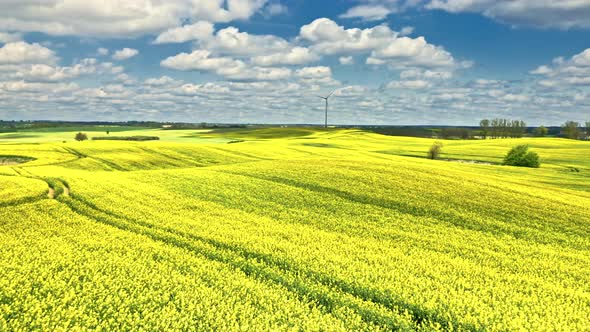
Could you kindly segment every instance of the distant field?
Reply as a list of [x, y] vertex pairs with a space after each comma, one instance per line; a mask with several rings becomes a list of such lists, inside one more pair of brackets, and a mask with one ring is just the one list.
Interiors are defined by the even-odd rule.
[[[264, 330], [343, 331], [347, 330], [590, 331], [590, 143], [552, 138], [458, 141], [443, 141], [443, 162], [424, 159], [432, 139], [383, 136], [358, 130], [289, 128], [198, 130], [174, 130], [109, 128], [113, 136], [158, 136], [160, 141], [74, 141], [74, 133], [82, 130], [90, 137], [107, 135], [104, 127], [0, 133], [0, 156], [30, 157], [25, 163], [0, 165], [0, 330], [176, 330], [259, 331]], [[539, 170], [499, 166], [505, 153], [516, 144], [527, 144], [542, 157]], [[456, 160], [492, 163], [474, 165]]]

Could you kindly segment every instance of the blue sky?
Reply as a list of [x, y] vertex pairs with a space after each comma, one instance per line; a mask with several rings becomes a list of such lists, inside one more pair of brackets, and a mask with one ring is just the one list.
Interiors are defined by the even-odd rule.
[[331, 102], [330, 122], [336, 124], [429, 124], [476, 125], [481, 118], [506, 117], [525, 120], [531, 125], [558, 125], [567, 120], [590, 121], [590, 0], [335, 0], [331, 1], [287, 0], [128, 0], [8, 0], [0, 2], [0, 119], [109, 120], [141, 120], [250, 123], [322, 123], [323, 102], [317, 96], [335, 92]]

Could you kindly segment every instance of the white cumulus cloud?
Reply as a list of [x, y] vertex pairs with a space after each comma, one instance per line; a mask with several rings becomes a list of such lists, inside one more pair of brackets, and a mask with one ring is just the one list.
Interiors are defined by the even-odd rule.
[[544, 77], [544, 79], [539, 80], [538, 83], [544, 87], [555, 88], [563, 88], [569, 86], [590, 86], [590, 48], [589, 48], [567, 59], [560, 57], [554, 59], [552, 65], [543, 65], [530, 72], [532, 75]]
[[0, 1], [0, 30], [8, 31], [27, 32], [37, 31], [53, 35], [70, 35], [99, 37], [128, 38], [157, 33], [179, 26], [182, 22], [203, 20], [214, 22], [228, 22], [236, 20], [244, 20], [263, 10], [268, 0], [129, 0], [124, 1], [116, 0], [29, 0], [25, 1]]
[[372, 28], [362, 29], [354, 28], [348, 29], [327, 18], [320, 18], [307, 25], [301, 26], [299, 39], [311, 43], [310, 48], [319, 54], [333, 55], [338, 54], [344, 55], [349, 54], [371, 53], [366, 64], [377, 65], [389, 65], [393, 67], [413, 66], [436, 67], [449, 67], [457, 65], [453, 56], [442, 47], [428, 43], [424, 37], [411, 38], [403, 36], [384, 25], [379, 25]]
[[115, 51], [112, 57], [115, 61], [116, 60], [120, 61], [129, 59], [139, 54], [139, 51], [135, 49], [127, 48], [123, 48], [123, 49]]
[[394, 12], [390, 9], [382, 5], [361, 5], [350, 8], [347, 12], [339, 16], [346, 19], [353, 18], [359, 18], [365, 21], [378, 21], [383, 20], [389, 15]]
[[161, 65], [167, 68], [184, 71], [203, 71], [212, 72], [231, 80], [280, 80], [289, 78], [291, 75], [291, 70], [287, 68], [249, 66], [243, 61], [227, 57], [218, 57], [212, 56], [211, 52], [206, 50], [196, 50], [191, 53], [182, 53], [168, 58], [162, 61]]
[[18, 33], [14, 33], [0, 32], [0, 43], [9, 43], [19, 41], [23, 40], [22, 39], [22, 34]]
[[214, 30], [214, 25], [209, 22], [201, 21], [196, 23], [175, 28], [170, 29], [162, 33], [158, 36], [154, 42], [155, 44], [174, 43], [181, 43], [194, 40], [200, 40], [209, 38], [213, 34]]
[[97, 54], [101, 56], [106, 56], [111, 52], [106, 48], [104, 48], [102, 47], [97, 49]]
[[473, 12], [480, 13], [485, 16], [513, 25], [522, 26], [554, 27], [566, 29], [577, 27], [590, 27], [590, 1], [586, 0], [473, 0], [430, 0], [425, 7], [428, 9], [438, 9], [448, 11], [453, 13], [468, 12]]
[[419, 80], [414, 80], [394, 81], [390, 82], [387, 86], [387, 88], [392, 89], [425, 89], [431, 87], [432, 85], [431, 83], [425, 80], [417, 79]]
[[257, 65], [262, 66], [287, 65], [302, 65], [311, 62], [317, 61], [321, 58], [318, 55], [313, 53], [310, 49], [303, 47], [293, 47], [292, 49], [288, 49], [284, 52], [280, 52], [268, 55], [263, 55], [257, 56], [252, 58], [252, 62]]
[[0, 49], [0, 64], [17, 64], [30, 63], [51, 64], [57, 61], [57, 57], [53, 51], [36, 43], [31, 44], [21, 41], [4, 44]]
[[339, 61], [341, 65], [353, 65], [354, 63], [354, 58], [351, 56], [342, 56], [344, 57], [339, 57]]

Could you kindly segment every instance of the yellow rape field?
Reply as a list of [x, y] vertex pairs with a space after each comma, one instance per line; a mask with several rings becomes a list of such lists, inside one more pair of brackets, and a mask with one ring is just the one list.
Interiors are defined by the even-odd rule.
[[[442, 160], [432, 161], [424, 158], [433, 140], [384, 136], [358, 130], [271, 129], [161, 132], [161, 142], [61, 141], [71, 133], [48, 132], [24, 139], [0, 139], [0, 154], [35, 158], [27, 163], [0, 166], [0, 330], [91, 330], [346, 331], [590, 331], [590, 143], [551, 138], [444, 142]], [[541, 156], [542, 168], [532, 169], [501, 166], [502, 157], [512, 146], [525, 143]]]

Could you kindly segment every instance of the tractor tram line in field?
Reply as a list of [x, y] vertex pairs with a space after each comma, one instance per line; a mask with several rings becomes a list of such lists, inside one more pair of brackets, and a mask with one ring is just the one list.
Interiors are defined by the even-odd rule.
[[47, 183], [48, 187], [47, 197], [50, 199], [56, 199], [62, 195], [69, 196], [70, 190], [69, 186], [65, 180], [59, 178], [51, 177], [44, 177], [38, 176], [22, 167], [18, 168], [13, 167], [13, 170], [18, 174], [17, 176], [33, 179], [36, 179]]
[[[375, 289], [360, 288], [347, 282], [322, 273], [293, 267], [290, 263], [272, 257], [272, 256], [251, 251], [245, 248], [219, 242], [215, 240], [181, 232], [171, 228], [164, 228], [138, 220], [132, 220], [100, 209], [86, 200], [75, 195], [63, 201], [72, 211], [91, 220], [158, 241], [190, 252], [227, 265], [263, 282], [275, 283], [296, 294], [298, 298], [316, 301], [322, 307], [324, 312], [329, 313], [339, 307], [347, 308], [357, 313], [366, 323], [392, 330], [397, 330], [435, 323], [444, 328], [461, 328], [460, 322], [454, 320], [452, 324], [432, 313], [413, 305], [406, 303], [401, 299], [388, 296]], [[463, 326], [462, 329], [475, 330], [473, 326]]]

